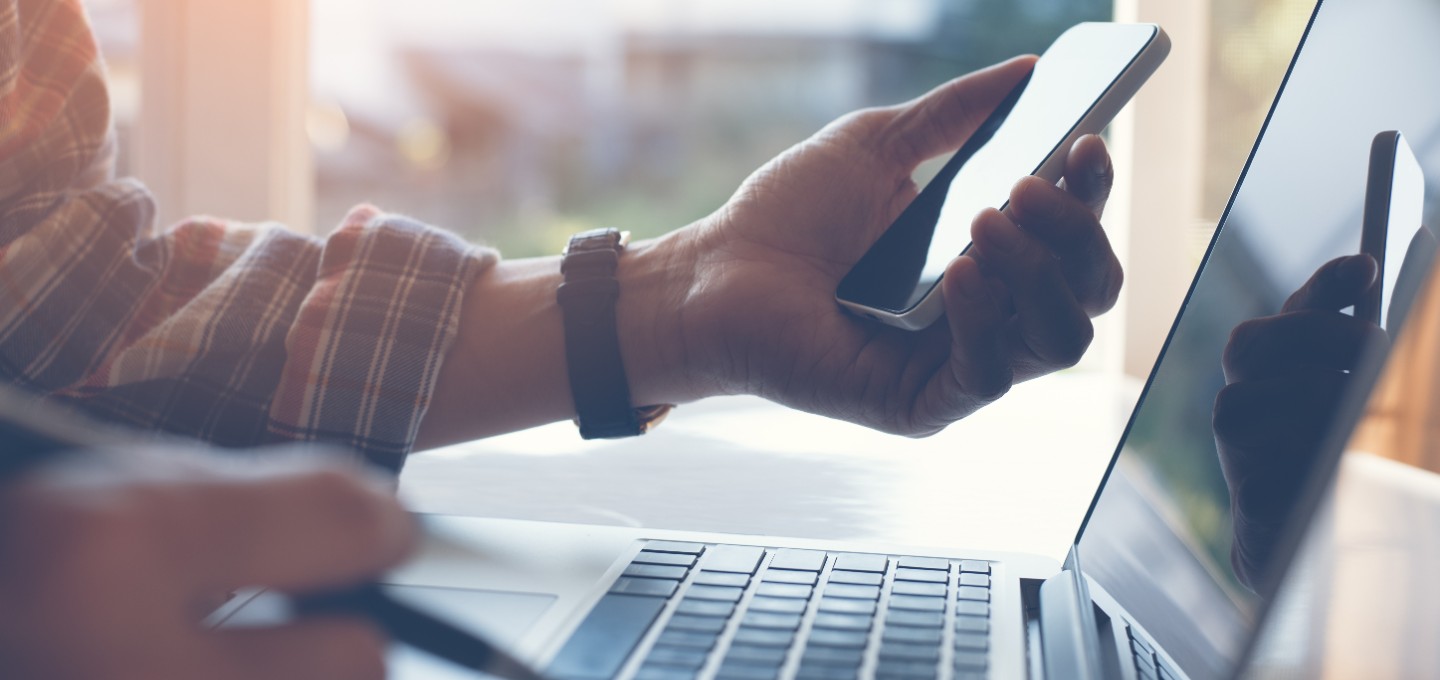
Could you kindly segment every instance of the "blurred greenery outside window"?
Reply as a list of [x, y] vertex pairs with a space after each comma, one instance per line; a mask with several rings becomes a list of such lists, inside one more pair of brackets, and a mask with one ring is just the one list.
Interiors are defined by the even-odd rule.
[[323, 231], [356, 202], [368, 201], [454, 230], [473, 240], [498, 246], [510, 257], [557, 253], [570, 233], [605, 225], [631, 230], [637, 238], [658, 235], [701, 218], [718, 208], [753, 169], [849, 110], [909, 100], [948, 79], [1022, 52], [1041, 52], [1058, 34], [1076, 22], [1110, 18], [1110, 0], [824, 0], [778, 3], [747, 0], [542, 0], [518, 10], [462, 0], [313, 0], [312, 78], [316, 100], [310, 132], [317, 151], [318, 228]]
[[[593, 226], [618, 226], [649, 237], [684, 225], [715, 210], [751, 170], [836, 117], [856, 108], [902, 102], [956, 75], [1021, 52], [1037, 52], [1075, 21], [1108, 19], [1112, 3], [1098, 0], [866, 0], [772, 3], [745, 0], [545, 0], [508, 9], [464, 0], [313, 0], [311, 52], [314, 101], [307, 126], [317, 159], [317, 232], [327, 231], [355, 202], [368, 201], [436, 223], [519, 256], [554, 252], [570, 232]], [[1204, 209], [1191, 250], [1197, 260], [1226, 203], [1314, 4], [1312, 0], [1211, 0]], [[85, 0], [106, 58], [120, 151], [119, 174], [132, 174], [141, 87], [139, 0]]]

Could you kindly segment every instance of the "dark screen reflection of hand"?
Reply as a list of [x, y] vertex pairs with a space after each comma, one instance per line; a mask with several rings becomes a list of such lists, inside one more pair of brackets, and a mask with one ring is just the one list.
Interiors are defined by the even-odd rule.
[[1239, 580], [1252, 588], [1260, 585], [1280, 531], [1305, 482], [1342, 399], [1354, 379], [1351, 373], [1367, 353], [1389, 342], [1379, 326], [1340, 312], [1360, 300], [1377, 280], [1377, 262], [1366, 254], [1338, 258], [1323, 265], [1284, 305], [1280, 314], [1246, 321], [1233, 330], [1222, 359], [1227, 385], [1216, 398], [1212, 422], [1221, 464], [1230, 492], [1234, 534], [1231, 561]]

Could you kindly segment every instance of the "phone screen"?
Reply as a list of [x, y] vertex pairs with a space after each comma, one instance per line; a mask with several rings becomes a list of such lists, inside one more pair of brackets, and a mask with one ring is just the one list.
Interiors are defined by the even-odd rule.
[[[937, 285], [948, 263], [968, 249], [971, 222], [983, 208], [1005, 208], [1012, 186], [1024, 176], [1041, 172], [1054, 155], [1069, 153], [1061, 145], [1157, 35], [1153, 26], [1130, 26], [1101, 32], [1070, 31], [1062, 35], [1039, 59], [1028, 81], [1020, 85], [953, 157], [843, 280], [836, 295], [842, 299], [897, 314], [911, 310]], [[1057, 178], [1063, 163], [1053, 168]]]

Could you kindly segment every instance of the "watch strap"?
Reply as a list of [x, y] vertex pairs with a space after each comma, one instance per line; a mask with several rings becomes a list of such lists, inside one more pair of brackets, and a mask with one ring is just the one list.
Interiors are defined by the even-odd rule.
[[648, 424], [633, 407], [619, 343], [616, 315], [619, 287], [616, 270], [628, 236], [611, 228], [580, 233], [571, 238], [561, 264], [563, 280], [556, 294], [563, 315], [567, 369], [581, 436], [585, 439], [615, 438], [641, 435]]

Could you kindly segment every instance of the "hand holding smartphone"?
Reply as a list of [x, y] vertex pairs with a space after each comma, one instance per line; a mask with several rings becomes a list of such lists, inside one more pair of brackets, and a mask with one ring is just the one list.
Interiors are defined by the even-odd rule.
[[911, 331], [926, 328], [943, 315], [944, 306], [939, 283], [947, 264], [968, 250], [971, 222], [983, 208], [1005, 209], [1012, 185], [1030, 173], [1056, 183], [1060, 180], [1069, 150], [1081, 136], [1101, 132], [1169, 54], [1169, 40], [1161, 28], [1152, 24], [1084, 23], [1067, 30], [1039, 59], [1031, 75], [1014, 89], [852, 269], [838, 287], [836, 301], [851, 312]]

